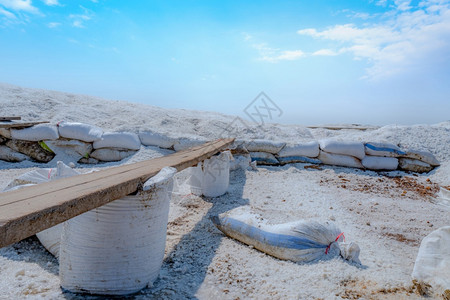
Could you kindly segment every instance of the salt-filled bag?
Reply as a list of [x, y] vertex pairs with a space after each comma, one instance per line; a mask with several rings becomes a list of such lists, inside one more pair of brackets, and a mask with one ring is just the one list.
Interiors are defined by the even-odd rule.
[[281, 224], [269, 224], [264, 222], [253, 213], [245, 213], [237, 214], [229, 212], [216, 216], [212, 216], [211, 219], [218, 229], [228, 236], [254, 247], [259, 250], [280, 259], [298, 262], [309, 262], [330, 257], [336, 256], [340, 254], [344, 259], [359, 263], [359, 246], [355, 243], [343, 243], [344, 235], [342, 231], [332, 223], [326, 222], [321, 223], [314, 221], [303, 220], [299, 221]]
[[94, 294], [115, 295], [124, 295], [137, 292], [153, 282], [158, 276], [164, 257], [170, 199], [173, 186], [173, 176], [176, 172], [175, 168], [166, 167], [144, 184], [143, 190], [135, 195], [126, 196], [80, 215], [65, 222], [61, 238], [60, 263], [60, 276], [62, 288], [73, 292], [86, 292]]
[[205, 160], [189, 170], [190, 172], [189, 184], [191, 187], [191, 192], [196, 195], [203, 195], [207, 197], [217, 197], [225, 194], [228, 188], [229, 184], [230, 160], [232, 157], [230, 151], [225, 151], [217, 155]]
[[412, 274], [412, 278], [413, 282], [421, 294], [426, 294], [438, 296], [441, 296], [445, 299], [449, 299], [450, 295], [450, 226], [444, 226], [432, 232], [423, 239], [420, 246]]

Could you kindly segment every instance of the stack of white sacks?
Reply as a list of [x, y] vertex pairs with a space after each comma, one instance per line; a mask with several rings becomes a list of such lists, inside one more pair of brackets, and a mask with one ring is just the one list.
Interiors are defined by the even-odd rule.
[[[42, 124], [24, 129], [0, 130], [0, 159], [8, 161], [22, 161], [26, 159], [31, 159], [42, 162], [47, 162], [53, 159], [58, 160], [58, 154], [64, 153], [73, 157], [79, 162], [94, 164], [100, 162], [119, 161], [136, 153], [144, 145], [179, 151], [204, 143], [208, 140], [198, 136], [172, 137], [161, 133], [150, 131], [145, 131], [138, 134], [127, 132], [105, 132], [100, 128], [87, 124], [72, 122], [61, 122], [56, 125]], [[254, 140], [236, 140], [235, 145], [249, 151], [248, 155], [256, 164], [271, 165], [282, 165], [290, 163], [307, 163], [332, 165], [373, 170], [401, 170], [417, 172], [428, 172], [440, 164], [431, 153], [417, 150], [404, 150], [391, 143], [377, 142], [343, 141], [330, 139], [300, 143], [290, 143], [260, 139]]]
[[431, 153], [417, 150], [403, 150], [394, 144], [378, 142], [369, 142], [365, 143], [356, 141], [342, 141], [330, 139], [301, 143], [289, 144], [267, 140], [237, 141], [236, 144], [244, 146], [248, 150], [253, 161], [263, 165], [274, 165], [292, 163], [307, 163], [332, 165], [373, 170], [401, 170], [417, 172], [428, 172], [440, 164], [438, 161]]

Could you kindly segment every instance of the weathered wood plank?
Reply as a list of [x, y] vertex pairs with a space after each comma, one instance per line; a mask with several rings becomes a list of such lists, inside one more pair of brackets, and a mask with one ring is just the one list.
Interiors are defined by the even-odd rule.
[[211, 156], [230, 144], [235, 139], [221, 139], [163, 157], [122, 166], [110, 168], [96, 172], [57, 180], [9, 192], [0, 193], [0, 248], [21, 240], [43, 230], [65, 221], [80, 214], [125, 196], [136, 191], [139, 186], [151, 177], [155, 175], [164, 167], [169, 166], [174, 167], [179, 171], [194, 165]]
[[50, 123], [47, 121], [38, 121], [34, 122], [26, 122], [12, 123], [14, 122], [8, 123], [0, 123], [0, 128], [12, 128], [17, 129], [31, 127], [36, 125], [46, 123]]
[[0, 115], [0, 121], [8, 121], [17, 120], [21, 120], [21, 117], [19, 116], [2, 117]]
[[318, 129], [323, 128], [321, 129], [336, 130], [346, 130], [344, 129], [351, 130], [359, 130], [363, 131], [368, 130], [374, 130], [380, 128], [376, 126], [361, 126], [357, 125], [351, 126], [338, 126], [330, 125], [328, 126], [307, 126], [307, 128], [314, 129]]

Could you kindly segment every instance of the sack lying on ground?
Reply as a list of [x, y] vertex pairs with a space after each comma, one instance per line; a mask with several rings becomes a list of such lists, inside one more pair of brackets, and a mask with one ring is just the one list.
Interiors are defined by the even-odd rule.
[[320, 149], [324, 151], [329, 153], [353, 156], [360, 159], [360, 160], [364, 158], [365, 154], [365, 148], [363, 142], [343, 141], [339, 141], [328, 139], [319, 141]]
[[254, 214], [249, 213], [238, 215], [233, 215], [229, 212], [216, 216], [212, 216], [211, 219], [218, 229], [228, 236], [238, 240], [259, 250], [280, 259], [304, 263], [336, 256], [340, 254], [344, 259], [359, 263], [359, 254], [360, 250], [357, 244], [353, 243], [343, 243], [344, 237], [343, 232], [333, 224], [328, 222], [320, 223], [313, 221], [300, 221], [282, 224], [272, 225], [259, 221]]
[[201, 162], [195, 167], [189, 169], [190, 174], [189, 183], [192, 193], [196, 195], [203, 195], [207, 197], [217, 197], [226, 193], [229, 183], [230, 159], [232, 159], [231, 153], [229, 151], [225, 151], [217, 155], [212, 157]]
[[407, 158], [399, 158], [399, 165], [400, 169], [407, 171], [417, 172], [421, 173], [423, 172], [427, 172], [432, 171], [433, 167], [427, 163], [423, 162], [419, 160]]
[[10, 162], [20, 162], [25, 160], [29, 158], [29, 157], [6, 146], [2, 145], [0, 145], [0, 160], [2, 160]]
[[105, 205], [82, 214], [65, 222], [61, 238], [60, 263], [60, 276], [62, 288], [74, 292], [113, 295], [124, 295], [136, 292], [150, 284], [157, 278], [163, 261], [165, 248], [168, 217], [171, 193], [173, 186], [173, 176], [177, 170], [173, 168], [164, 168], [155, 176], [151, 178], [144, 184], [143, 191], [111, 202]]
[[398, 159], [393, 157], [370, 156], [365, 156], [362, 160], [361, 162], [364, 167], [371, 170], [396, 170], [398, 167]]
[[103, 134], [101, 140], [95, 141], [93, 144], [94, 149], [107, 148], [120, 148], [132, 150], [139, 150], [141, 145], [140, 139], [137, 134], [125, 132], [109, 132]]
[[435, 166], [439, 166], [441, 164], [439, 162], [432, 153], [424, 151], [416, 150], [407, 150], [406, 154], [403, 157], [415, 159], [419, 160], [428, 164], [435, 167]]
[[396, 145], [390, 143], [378, 142], [368, 142], [370, 143], [365, 143], [365, 153], [368, 155], [376, 156], [393, 157], [397, 157], [401, 155], [405, 155], [407, 153], [403, 151]]
[[103, 134], [103, 130], [100, 128], [92, 125], [75, 122], [59, 122], [58, 125], [59, 136], [70, 139], [75, 139], [87, 142], [92, 142], [100, 140]]
[[259, 165], [275, 165], [279, 164], [279, 162], [273, 154], [265, 152], [250, 152], [251, 160], [256, 162]]
[[303, 156], [295, 156], [279, 157], [277, 156], [276, 158], [279, 162], [280, 164], [299, 163], [305, 163], [318, 164], [322, 163], [319, 159], [311, 158]]
[[244, 143], [244, 147], [250, 152], [264, 152], [273, 154], [277, 154], [285, 145], [287, 143], [281, 142], [277, 142], [269, 140], [257, 139], [253, 140], [251, 140]]
[[435, 296], [440, 296], [444, 299], [449, 299], [450, 295], [450, 226], [446, 226], [432, 232], [423, 239], [421, 243], [412, 274], [412, 279], [419, 292], [424, 295]]
[[[78, 175], [80, 173], [66, 165], [62, 162], [58, 160], [56, 168], [47, 168], [37, 169], [23, 174], [10, 182], [4, 191], [8, 191], [18, 189], [27, 186], [43, 183], [62, 178]], [[60, 243], [63, 223], [59, 224], [37, 233], [36, 236], [44, 247], [57, 258], [59, 257]]]
[[173, 147], [175, 143], [175, 139], [159, 133], [153, 132], [140, 132], [139, 135], [140, 140], [143, 145], [150, 146], [156, 146], [162, 148], [169, 149]]
[[314, 158], [318, 156], [319, 154], [319, 144], [316, 140], [311, 142], [294, 144], [286, 144], [282, 150], [278, 152], [277, 156], [280, 157], [307, 157]]
[[101, 148], [103, 149], [98, 149], [94, 151], [90, 154], [90, 157], [94, 158], [101, 161], [110, 162], [115, 161], [119, 161], [130, 156], [135, 154], [138, 151], [132, 150], [121, 149], [117, 149]]
[[323, 164], [341, 166], [348, 167], [359, 168], [363, 169], [364, 168], [360, 160], [355, 157], [351, 156], [329, 153], [322, 151], [321, 150], [318, 158]]
[[23, 129], [11, 129], [11, 137], [12, 139], [28, 141], [54, 140], [59, 138], [57, 127], [53, 125], [47, 124], [40, 124], [34, 126]]

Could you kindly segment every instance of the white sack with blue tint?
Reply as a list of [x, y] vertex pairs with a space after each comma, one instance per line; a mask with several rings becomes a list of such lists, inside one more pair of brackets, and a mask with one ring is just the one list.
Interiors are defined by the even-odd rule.
[[397, 157], [401, 155], [405, 155], [407, 153], [403, 151], [396, 145], [390, 143], [380, 142], [367, 142], [369, 143], [365, 143], [365, 153], [368, 155], [376, 156], [393, 157]]
[[359, 263], [359, 254], [360, 250], [358, 245], [354, 243], [344, 243], [344, 235], [342, 231], [332, 223], [329, 222], [319, 223], [315, 221], [308, 221], [304, 220], [282, 224], [271, 225], [261, 221], [253, 214], [249, 213], [237, 215], [232, 215], [229, 213], [225, 213], [218, 216], [212, 216], [211, 219], [218, 229], [228, 236], [254, 247], [259, 250], [280, 259], [298, 262], [309, 262], [333, 256], [341, 255], [345, 259]]

